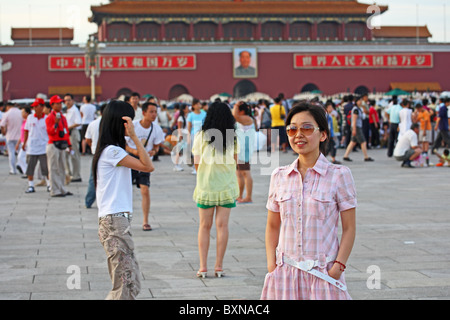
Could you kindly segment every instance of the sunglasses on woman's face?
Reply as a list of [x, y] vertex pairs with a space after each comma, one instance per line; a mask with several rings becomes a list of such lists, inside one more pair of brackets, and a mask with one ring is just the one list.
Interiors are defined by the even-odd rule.
[[288, 135], [291, 137], [292, 137], [296, 136], [299, 130], [303, 135], [308, 136], [312, 135], [315, 131], [319, 130], [320, 128], [315, 126], [311, 124], [302, 124], [299, 128], [297, 125], [293, 124], [287, 126], [286, 130]]

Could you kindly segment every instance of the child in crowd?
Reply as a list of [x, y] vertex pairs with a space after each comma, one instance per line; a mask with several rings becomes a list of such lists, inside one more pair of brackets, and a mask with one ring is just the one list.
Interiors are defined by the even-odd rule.
[[445, 165], [446, 161], [447, 162], [447, 166], [450, 166], [450, 153], [449, 149], [445, 149], [443, 152], [443, 154], [441, 155], [435, 152], [435, 155], [438, 156], [439, 160], [440, 160], [439, 163], [436, 164], [437, 167], [441, 167]]

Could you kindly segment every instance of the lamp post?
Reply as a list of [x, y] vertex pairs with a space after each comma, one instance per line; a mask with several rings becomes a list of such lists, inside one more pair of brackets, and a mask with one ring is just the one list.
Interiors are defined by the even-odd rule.
[[93, 36], [91, 36], [87, 42], [85, 49], [85, 73], [87, 77], [91, 79], [91, 95], [92, 101], [95, 101], [96, 90], [95, 89], [95, 77], [99, 77], [100, 73], [100, 63], [99, 48], [100, 46], [97, 39]]

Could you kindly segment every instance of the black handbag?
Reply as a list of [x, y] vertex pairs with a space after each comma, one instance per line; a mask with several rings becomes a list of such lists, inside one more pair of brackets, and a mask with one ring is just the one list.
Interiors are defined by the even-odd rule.
[[53, 143], [55, 147], [61, 150], [64, 150], [69, 147], [69, 145], [67, 141], [65, 140], [61, 140], [57, 141], [54, 141]]

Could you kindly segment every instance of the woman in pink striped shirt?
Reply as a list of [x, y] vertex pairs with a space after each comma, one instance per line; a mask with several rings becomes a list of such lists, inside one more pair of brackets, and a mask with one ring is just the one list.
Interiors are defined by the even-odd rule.
[[[292, 108], [286, 120], [289, 142], [292, 148], [299, 156], [291, 165], [278, 168], [272, 173], [267, 205], [268, 213], [266, 232], [266, 244], [267, 264], [269, 272], [266, 276], [261, 299], [280, 299], [287, 300], [300, 299], [351, 299], [345, 284], [344, 271], [353, 246], [355, 235], [355, 221], [356, 193], [353, 178], [349, 169], [343, 166], [331, 164], [323, 154], [330, 134], [324, 108], [306, 103], [300, 103]], [[339, 243], [338, 233], [339, 217], [342, 225], [342, 235]]]

